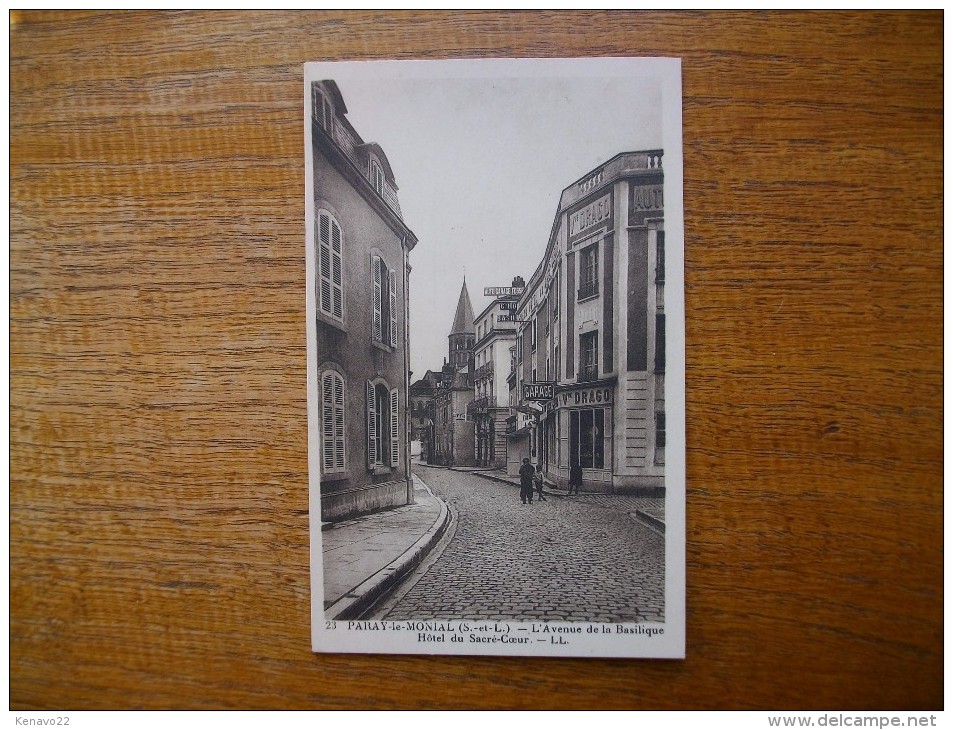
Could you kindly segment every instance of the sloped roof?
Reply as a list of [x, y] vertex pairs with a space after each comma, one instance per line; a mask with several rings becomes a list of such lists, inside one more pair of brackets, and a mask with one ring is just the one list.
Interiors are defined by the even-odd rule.
[[468, 292], [465, 279], [464, 279], [457, 305], [452, 328], [450, 334], [458, 334], [462, 333], [471, 334], [475, 334], [473, 311]]

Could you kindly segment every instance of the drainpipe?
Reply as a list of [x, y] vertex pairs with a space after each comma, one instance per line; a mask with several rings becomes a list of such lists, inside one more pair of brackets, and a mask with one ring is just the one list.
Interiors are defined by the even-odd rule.
[[403, 350], [404, 358], [403, 376], [405, 388], [404, 407], [404, 434], [405, 438], [404, 449], [405, 473], [407, 504], [414, 504], [414, 494], [410, 458], [411, 450], [410, 446], [409, 413], [410, 388], [409, 353], [410, 332], [409, 325], [409, 276], [410, 272], [409, 253], [406, 247], [406, 237], [402, 237], [401, 242], [404, 262], [403, 271], [404, 335], [405, 333]]

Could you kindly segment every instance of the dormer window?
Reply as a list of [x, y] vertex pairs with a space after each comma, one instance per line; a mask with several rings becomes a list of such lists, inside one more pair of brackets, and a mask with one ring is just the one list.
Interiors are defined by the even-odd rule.
[[312, 86], [312, 119], [317, 122], [326, 130], [330, 133], [332, 126], [332, 121], [334, 113], [333, 105], [330, 102], [319, 89], [319, 86], [316, 84]]
[[371, 157], [370, 162], [370, 179], [375, 190], [383, 197], [384, 193], [384, 174], [381, 165], [375, 158]]

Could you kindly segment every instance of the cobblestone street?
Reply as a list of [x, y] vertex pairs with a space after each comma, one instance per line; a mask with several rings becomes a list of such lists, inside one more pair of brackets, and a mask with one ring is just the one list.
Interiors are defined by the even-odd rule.
[[522, 505], [517, 488], [458, 471], [418, 466], [414, 469], [438, 496], [457, 510], [458, 520], [454, 537], [439, 558], [407, 593], [384, 607], [381, 618], [396, 619], [430, 618], [500, 620], [555, 620], [601, 622], [632, 622], [664, 619], [664, 538], [639, 523], [629, 514], [629, 501], [623, 498], [615, 509], [610, 498], [548, 496], [546, 501]]

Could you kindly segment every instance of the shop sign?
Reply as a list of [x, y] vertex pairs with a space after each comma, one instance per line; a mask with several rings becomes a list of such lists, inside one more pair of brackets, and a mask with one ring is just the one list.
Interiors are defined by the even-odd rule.
[[502, 296], [521, 295], [526, 287], [484, 287], [484, 295], [489, 297], [492, 296]]
[[555, 382], [535, 382], [531, 383], [523, 383], [523, 399], [528, 401], [543, 402], [551, 400], [555, 395]]
[[558, 395], [560, 407], [566, 407], [601, 405], [611, 404], [613, 391], [611, 387], [594, 387], [563, 392]]
[[588, 232], [591, 229], [610, 219], [612, 215], [612, 206], [611, 193], [608, 193], [580, 209], [569, 216], [569, 237], [574, 238]]
[[632, 209], [636, 211], [663, 210], [663, 186], [634, 186], [632, 189]]

